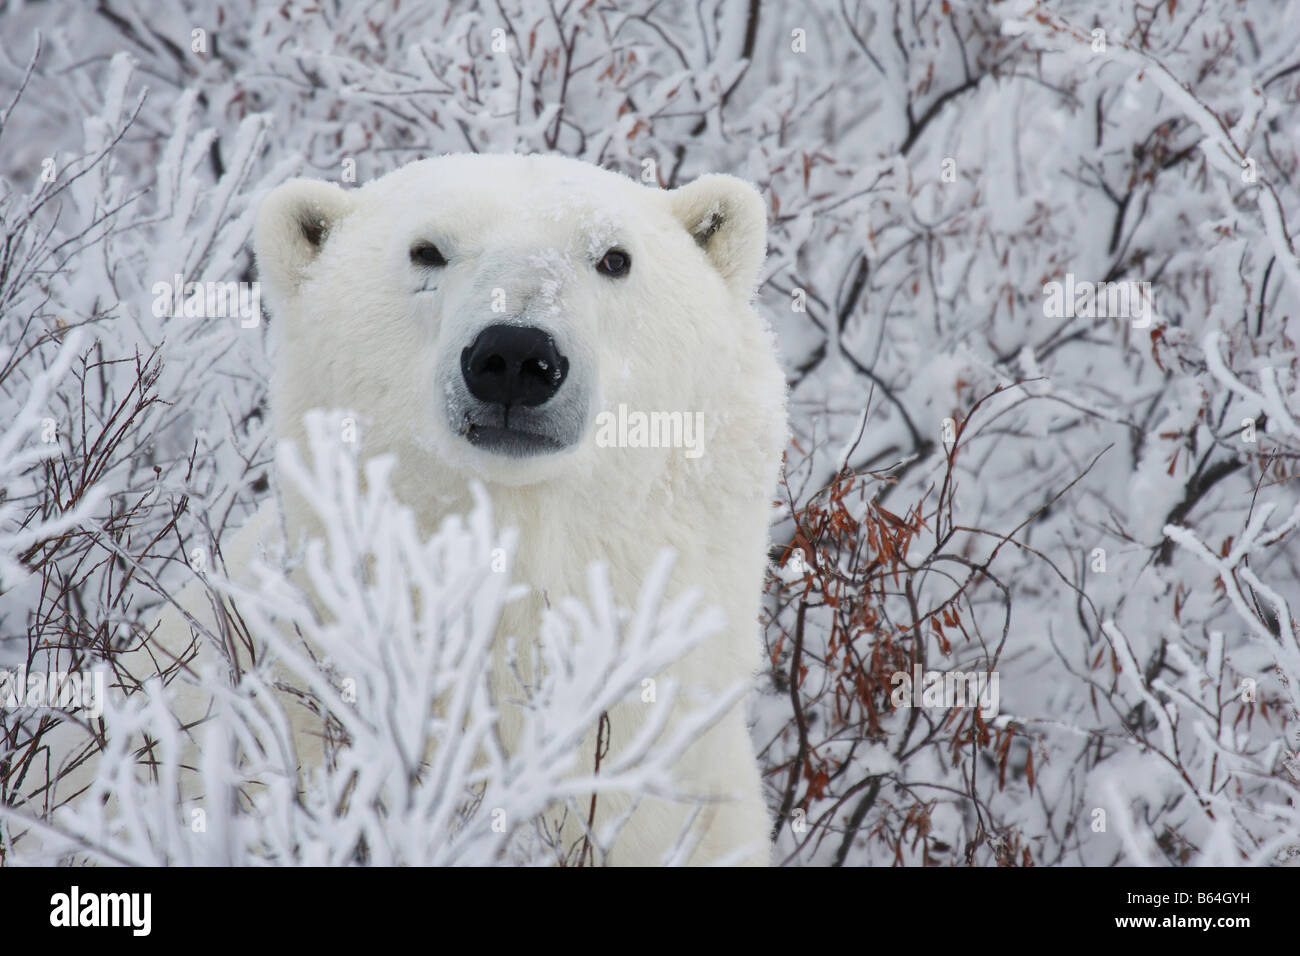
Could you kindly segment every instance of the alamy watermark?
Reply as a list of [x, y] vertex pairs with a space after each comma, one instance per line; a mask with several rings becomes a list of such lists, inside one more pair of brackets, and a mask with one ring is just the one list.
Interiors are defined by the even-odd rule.
[[260, 282], [212, 281], [185, 281], [183, 275], [175, 274], [173, 282], [161, 281], [155, 283], [150, 290], [153, 295], [152, 313], [156, 318], [239, 318], [241, 327], [254, 329], [260, 322]]
[[1153, 313], [1151, 282], [1131, 280], [1107, 281], [1077, 281], [1073, 273], [1065, 273], [1064, 282], [1050, 281], [1043, 285], [1044, 315], [1049, 318], [1093, 318], [1114, 317], [1131, 319], [1133, 328], [1144, 329], [1151, 325]]
[[616, 412], [604, 411], [597, 415], [595, 440], [598, 447], [641, 448], [685, 448], [685, 458], [697, 460], [703, 453], [704, 414], [700, 412], [629, 411], [627, 405], [620, 403]]
[[152, 894], [147, 892], [114, 893], [108, 892], [81, 892], [79, 885], [71, 885], [69, 892], [53, 894], [50, 899], [51, 909], [49, 920], [52, 927], [121, 927], [131, 929], [134, 936], [148, 936], [151, 932]]
[[55, 671], [49, 672], [29, 671], [24, 667], [16, 670], [0, 670], [0, 706], [8, 709], [27, 708], [44, 708], [68, 711], [80, 711], [93, 719], [102, 717], [105, 696], [105, 677], [103, 671], [77, 672]]
[[912, 673], [900, 671], [892, 675], [891, 701], [896, 708], [918, 707], [944, 709], [959, 707], [979, 707], [981, 716], [987, 721], [997, 715], [1000, 701], [998, 672], [967, 671], [923, 671], [919, 664], [914, 666]]

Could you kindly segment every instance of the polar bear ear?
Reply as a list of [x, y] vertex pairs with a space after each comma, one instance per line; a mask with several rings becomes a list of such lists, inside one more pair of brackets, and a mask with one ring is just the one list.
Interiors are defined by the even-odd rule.
[[669, 193], [674, 215], [703, 250], [732, 292], [747, 301], [754, 293], [758, 275], [766, 250], [766, 210], [762, 197], [752, 185], [736, 177], [720, 174], [704, 175], [691, 183]]
[[320, 253], [333, 227], [351, 208], [352, 202], [347, 192], [335, 184], [319, 180], [293, 179], [275, 188], [266, 198], [259, 209], [254, 232], [254, 251], [260, 278], [269, 284], [274, 296], [281, 298], [293, 295], [304, 277], [306, 269]]

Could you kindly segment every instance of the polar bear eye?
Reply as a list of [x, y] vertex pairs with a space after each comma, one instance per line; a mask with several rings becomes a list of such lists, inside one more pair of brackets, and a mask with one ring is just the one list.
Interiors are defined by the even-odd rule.
[[412, 246], [410, 255], [413, 262], [420, 266], [433, 267], [445, 266], [448, 262], [435, 245], [428, 242], [419, 242]]
[[629, 254], [622, 250], [615, 248], [607, 251], [597, 265], [597, 270], [606, 276], [617, 277], [625, 276], [630, 270], [631, 260]]

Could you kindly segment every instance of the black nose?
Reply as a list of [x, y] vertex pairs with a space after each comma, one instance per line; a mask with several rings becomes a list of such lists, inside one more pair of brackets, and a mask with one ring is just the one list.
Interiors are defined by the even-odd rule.
[[542, 404], [557, 393], [567, 374], [569, 362], [559, 351], [550, 335], [535, 327], [523, 327], [498, 324], [484, 329], [470, 346], [463, 350], [461, 358], [462, 373], [471, 395], [480, 400], [509, 407], [519, 405], [534, 406]]

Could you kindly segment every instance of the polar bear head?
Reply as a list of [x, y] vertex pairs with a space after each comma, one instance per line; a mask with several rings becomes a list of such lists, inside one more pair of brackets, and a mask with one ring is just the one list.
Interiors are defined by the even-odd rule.
[[273, 405], [281, 435], [295, 436], [302, 414], [310, 408], [350, 408], [359, 414], [369, 449], [426, 455], [429, 461], [490, 482], [520, 487], [591, 469], [599, 451], [593, 434], [599, 414], [618, 408], [717, 413], [757, 374], [764, 380], [752, 387], [783, 393], [775, 368], [767, 332], [749, 305], [765, 250], [765, 207], [755, 188], [731, 176], [709, 175], [676, 190], [653, 188], [583, 162], [550, 156], [450, 155], [413, 163], [352, 191], [324, 181], [297, 179], [276, 188], [262, 205], [255, 231], [258, 271], [279, 342]]

